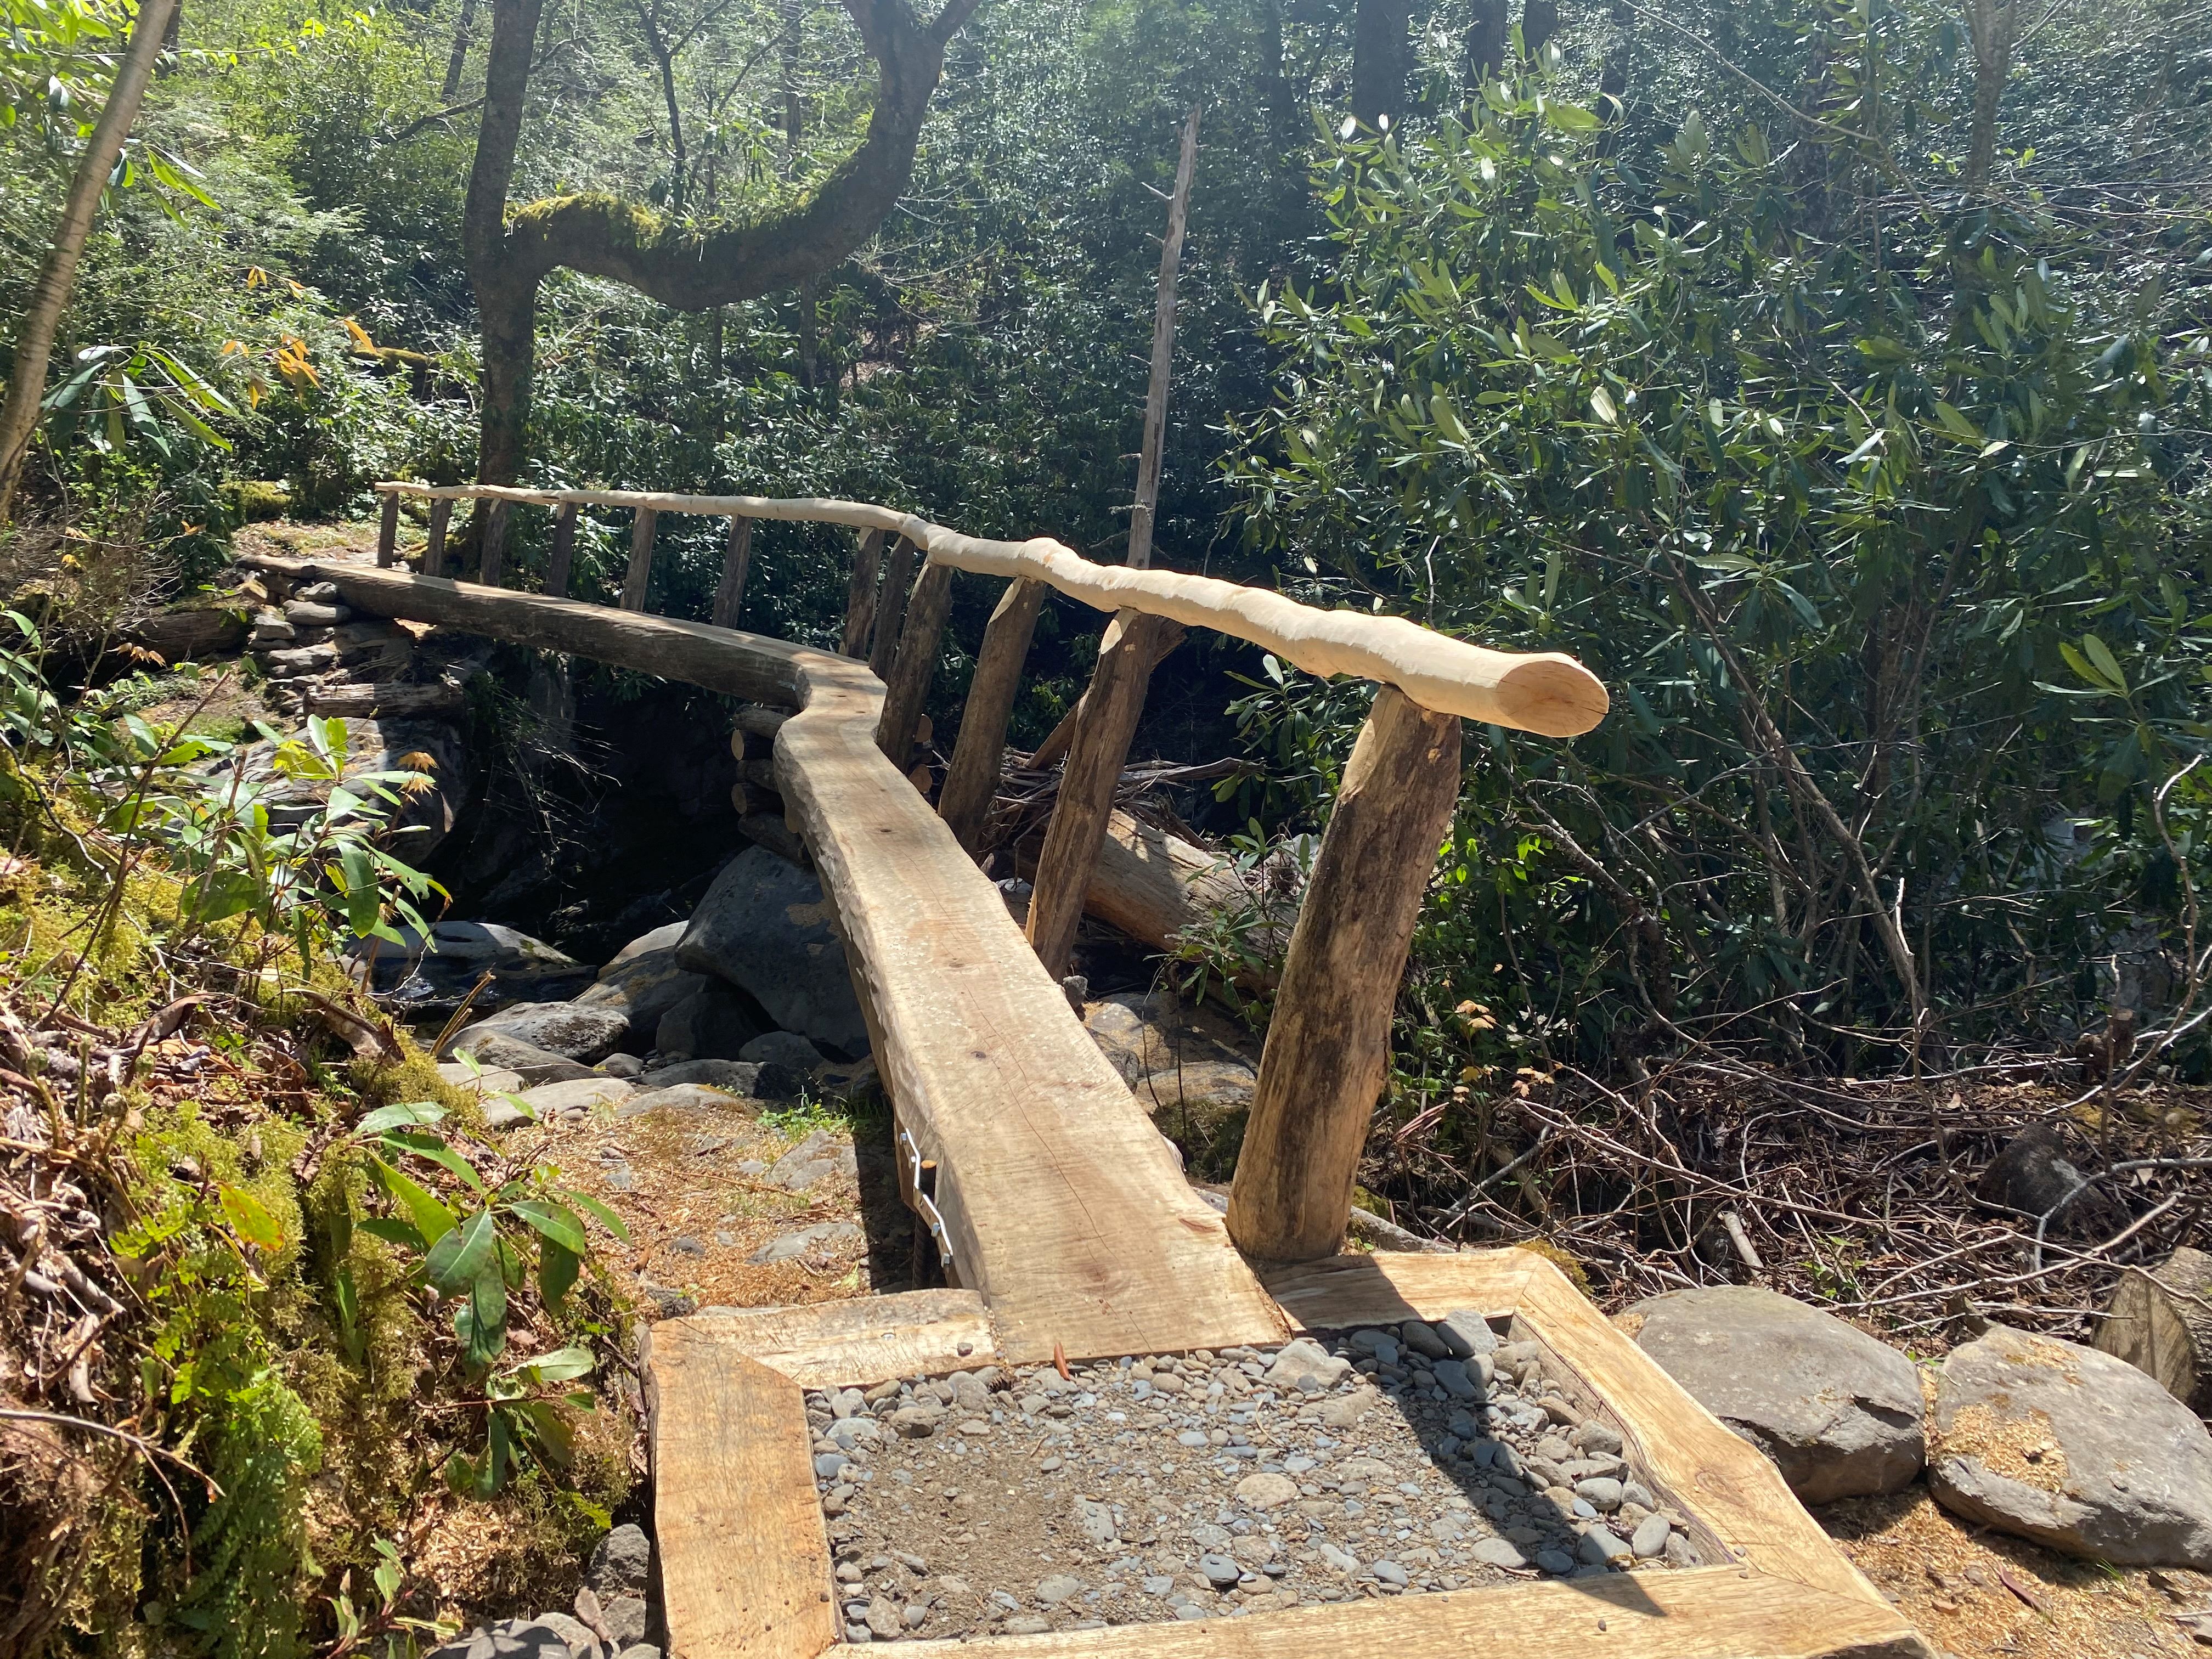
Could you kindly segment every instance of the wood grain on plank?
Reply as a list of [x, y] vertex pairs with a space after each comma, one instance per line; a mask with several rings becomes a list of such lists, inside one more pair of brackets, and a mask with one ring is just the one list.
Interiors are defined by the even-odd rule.
[[861, 663], [799, 646], [687, 621], [343, 563], [258, 558], [256, 567], [331, 580], [356, 611], [445, 625], [632, 668], [763, 703], [800, 708], [776, 733], [777, 778], [838, 916], [886, 1088], [927, 1158], [940, 1164], [937, 1200], [950, 1225], [961, 1279], [992, 1308], [1003, 1358], [1018, 1364], [1048, 1358], [1057, 1340], [1072, 1358], [1266, 1343], [1279, 1338], [1280, 1316], [1228, 1240], [1221, 1218], [1187, 1185], [1175, 1156], [1036, 960], [999, 894], [914, 787], [874, 745], [884, 689]]
[[1434, 1255], [1404, 1253], [1348, 1254], [1325, 1260], [1267, 1268], [1262, 1279], [1286, 1316], [1304, 1330], [1320, 1330], [1396, 1324], [1413, 1318], [1433, 1320], [1465, 1308], [1492, 1318], [1511, 1314], [1540, 1258], [1527, 1251], [1509, 1249]]
[[992, 1659], [1336, 1659], [1347, 1653], [1387, 1653], [1393, 1659], [1465, 1659], [1471, 1654], [1540, 1652], [1563, 1659], [1930, 1659], [1929, 1648], [1894, 1608], [1814, 1588], [1723, 1568], [1638, 1573], [1324, 1605], [1291, 1612], [974, 1640], [908, 1643], [901, 1650], [921, 1659], [962, 1654]]
[[471, 497], [654, 508], [659, 511], [840, 524], [902, 535], [921, 547], [933, 562], [1008, 579], [1028, 576], [1103, 611], [1135, 610], [1216, 629], [1260, 645], [1307, 672], [1323, 676], [1349, 674], [1396, 685], [1425, 708], [1549, 735], [1575, 735], [1596, 726], [1608, 708], [1603, 684], [1576, 659], [1559, 653], [1504, 653], [1439, 635], [1407, 619], [1351, 610], [1321, 611], [1273, 592], [1204, 576], [1095, 564], [1048, 537], [1018, 543], [971, 537], [887, 507], [837, 500], [686, 495], [656, 492], [535, 490], [481, 485], [434, 487], [386, 481], [374, 489], [438, 500]]
[[832, 1599], [831, 1562], [811, 1467], [811, 1437], [799, 1384], [718, 1342], [700, 1340], [682, 1320], [650, 1328], [644, 1355], [657, 1547], [671, 1651], [693, 1659], [817, 1659], [841, 1634], [838, 1611]]
[[1721, 1424], [1572, 1285], [1551, 1262], [1532, 1256], [1529, 1273], [1518, 1295], [1516, 1310], [1613, 1411], [1635, 1443], [1625, 1455], [1642, 1462], [1748, 1565], [1759, 1573], [1888, 1606], [1796, 1500], [1770, 1460]]
[[993, 1329], [982, 1299], [973, 1291], [941, 1289], [852, 1298], [802, 1306], [748, 1309], [709, 1307], [681, 1322], [663, 1322], [656, 1329], [683, 1322], [690, 1342], [716, 1345], [764, 1364], [805, 1388], [865, 1386], [896, 1377], [939, 1374], [992, 1364], [998, 1357]]

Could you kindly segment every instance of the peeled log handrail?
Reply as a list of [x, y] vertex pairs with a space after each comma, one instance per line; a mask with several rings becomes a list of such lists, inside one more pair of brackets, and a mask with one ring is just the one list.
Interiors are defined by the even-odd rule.
[[699, 495], [619, 490], [546, 491], [487, 485], [434, 486], [386, 481], [375, 489], [441, 500], [476, 497], [551, 505], [566, 503], [783, 521], [832, 523], [903, 536], [923, 550], [930, 562], [978, 574], [1037, 580], [1099, 611], [1133, 610], [1221, 631], [1261, 646], [1307, 672], [1324, 676], [1348, 674], [1395, 685], [1423, 708], [1547, 736], [1575, 737], [1596, 726], [1608, 709], [1603, 684], [1575, 659], [1564, 654], [1504, 653], [1455, 639], [1401, 617], [1308, 606], [1272, 592], [1203, 576], [1093, 563], [1048, 537], [1015, 542], [972, 537], [885, 507], [836, 500]]
[[250, 556], [242, 563], [333, 583], [354, 611], [454, 628], [520, 645], [557, 651], [799, 711], [776, 727], [777, 781], [835, 909], [883, 1080], [899, 1121], [939, 1170], [935, 1200], [950, 1229], [961, 1277], [990, 1304], [1007, 1359], [1027, 1364], [1050, 1358], [1057, 1342], [1071, 1358], [1267, 1343], [1279, 1334], [1279, 1320], [1211, 1209], [1187, 1185], [1176, 1157], [1041, 967], [994, 885], [876, 743], [885, 689], [861, 662], [787, 642], [702, 623], [344, 562]]

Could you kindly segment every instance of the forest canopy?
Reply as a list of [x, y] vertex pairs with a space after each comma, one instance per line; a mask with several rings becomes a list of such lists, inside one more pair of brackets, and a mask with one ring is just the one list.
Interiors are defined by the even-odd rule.
[[[1481, 740], [1415, 948], [1403, 1064], [1465, 1000], [1500, 1010], [1499, 1044], [1595, 1061], [1717, 1037], [1847, 1069], [1902, 1066], [1953, 1046], [2069, 1041], [2116, 1002], [2192, 1007], [2200, 986], [2206, 690], [2208, 18], [2199, 4], [1794, 0], [1647, 9], [1629, 0], [1267, 0], [909, 6], [905, 0], [455, 0], [327, 10], [298, 0], [186, 0], [104, 189], [46, 369], [11, 554], [19, 581], [72, 534], [131, 548], [137, 597], [187, 592], [267, 500], [298, 516], [366, 517], [378, 477], [863, 497], [908, 506], [980, 534], [1049, 533], [1110, 561], [1125, 538], [1165, 187], [1184, 111], [1203, 109], [1157, 538], [1159, 562], [1407, 616], [1492, 645], [1571, 650], [1613, 688], [1615, 717], [1575, 744]], [[0, 337], [19, 333], [136, 14], [119, 0], [9, 0], [0, 48]], [[1185, 651], [1155, 691], [1157, 744], [1236, 745], [1253, 762], [1188, 810], [1260, 854], [1322, 821], [1365, 695], [1231, 653]], [[756, 627], [819, 642], [835, 630], [845, 556], [822, 533], [764, 535]], [[1060, 665], [1017, 708], [1017, 738], [1036, 741], [1081, 683], [1095, 628], [1048, 611], [1040, 643]], [[720, 555], [705, 523], [676, 538], [667, 607], [703, 616]], [[950, 726], [982, 618], [958, 613], [935, 696]], [[616, 580], [620, 535], [595, 526], [578, 546], [584, 582]], [[522, 518], [511, 558], [542, 569], [547, 526]]]

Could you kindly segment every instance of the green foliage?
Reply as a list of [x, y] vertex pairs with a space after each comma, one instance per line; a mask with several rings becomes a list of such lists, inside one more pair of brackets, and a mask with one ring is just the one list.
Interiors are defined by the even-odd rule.
[[[1568, 747], [1491, 733], [1472, 744], [1470, 830], [1454, 836], [1422, 942], [1439, 999], [1530, 994], [1492, 982], [1518, 939], [1540, 954], [1512, 963], [1511, 980], [1556, 988], [1585, 1052], [1691, 1030], [1844, 1046], [1925, 1025], [1929, 1001], [1957, 1036], [2076, 1018], [2075, 969], [2140, 897], [2111, 874], [2131, 838], [2124, 818], [2102, 818], [2096, 856], [2076, 863], [2045, 830], [2055, 809], [2086, 817], [2155, 787], [2203, 736], [2204, 523], [2197, 495], [2205, 399], [2192, 288], [2115, 295], [2094, 278], [2102, 252], [2050, 218], [1975, 206], [1850, 215], [1816, 234], [1788, 158], [1753, 124], [1717, 143], [1696, 118], [1649, 160], [1612, 149], [1598, 118], [1534, 79], [1491, 87], [1479, 108], [1403, 141], [1350, 138], [1322, 174], [1335, 251], [1321, 282], [1258, 289], [1261, 319], [1284, 360], [1280, 393], [1233, 465], [1261, 541], [1308, 572], [1314, 598], [1369, 592], [1488, 643], [1574, 652], [1613, 688], [1616, 712], [1597, 734]], [[2094, 618], [2109, 663], [2081, 652], [2092, 697], [2118, 698], [2123, 659], [2142, 689], [2101, 756], [2084, 754], [2067, 652]], [[1843, 159], [1899, 167], [1891, 132], [1832, 128]]]

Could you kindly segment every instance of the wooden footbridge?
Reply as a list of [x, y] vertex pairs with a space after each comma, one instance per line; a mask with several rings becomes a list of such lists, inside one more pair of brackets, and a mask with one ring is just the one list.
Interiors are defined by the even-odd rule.
[[[1569, 657], [1494, 653], [1391, 617], [1307, 608], [1273, 593], [1193, 575], [1092, 564], [1056, 542], [981, 540], [885, 507], [841, 501], [386, 483], [377, 565], [258, 559], [279, 578], [329, 580], [351, 608], [592, 659], [794, 711], [775, 728], [774, 777], [833, 905], [902, 1147], [908, 1202], [939, 1215], [954, 1289], [661, 1322], [647, 1355], [657, 1531], [672, 1659], [814, 1659], [842, 1637], [799, 1389], [970, 1367], [1274, 1343], [1298, 1329], [1389, 1323], [1472, 1307], [1548, 1349], [1692, 1522], [1709, 1567], [1344, 1604], [1189, 1625], [1127, 1626], [963, 1644], [1013, 1659], [1038, 1656], [1320, 1654], [1351, 1642], [1387, 1643], [1407, 1659], [1461, 1656], [1473, 1642], [1544, 1641], [1555, 1653], [1704, 1659], [1923, 1656], [1919, 1638], [1830, 1544], [1765, 1460], [1698, 1407], [1541, 1259], [1517, 1250], [1395, 1257], [1340, 1255], [1358, 1158], [1384, 1073], [1391, 1009], [1423, 889], [1458, 792], [1461, 717], [1561, 737], [1592, 728], [1607, 709], [1603, 688]], [[1261, 645], [1301, 669], [1378, 682], [1294, 930], [1225, 1221], [1187, 1185], [1175, 1156], [1078, 1020], [1059, 984], [1147, 676], [1172, 625], [1208, 626]], [[1048, 586], [1115, 617], [1074, 731], [1024, 933], [975, 861], [1031, 628]], [[836, 523], [860, 532], [842, 653], [738, 632], [753, 523], [763, 519]], [[1004, 579], [936, 810], [904, 773], [958, 570]], [[726, 518], [728, 556], [709, 623], [646, 612], [657, 517], [673, 512]], [[618, 607], [567, 598], [578, 511], [586, 505], [633, 513], [632, 553]], [[552, 551], [540, 592], [501, 586], [509, 514], [518, 502], [553, 508]], [[445, 575], [453, 501], [486, 501], [477, 582]], [[397, 568], [400, 498], [430, 500], [422, 574]]]

